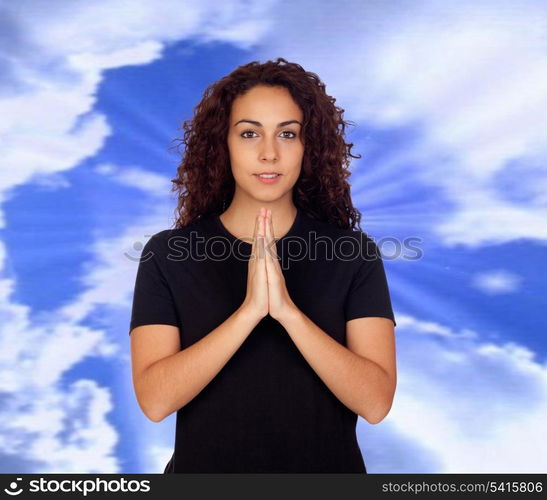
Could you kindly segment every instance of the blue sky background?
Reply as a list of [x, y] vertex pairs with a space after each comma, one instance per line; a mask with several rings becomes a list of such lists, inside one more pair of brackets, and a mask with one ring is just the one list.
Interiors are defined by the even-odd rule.
[[[104, 1], [92, 2], [60, 0], [47, 3], [25, 0], [17, 2], [0, 1], [0, 326], [0, 472], [162, 472], [174, 446], [175, 414], [157, 424], [146, 419], [137, 404], [132, 387], [128, 329], [134, 280], [140, 248], [151, 234], [172, 226], [176, 201], [170, 189], [179, 157], [170, 147], [207, 86], [245, 62], [283, 57], [317, 73], [355, 126], [347, 134], [361, 158], [352, 162], [352, 197], [363, 214], [362, 228], [381, 245], [397, 323], [398, 388], [390, 415], [376, 426], [359, 419], [358, 438], [369, 472], [545, 472], [547, 453], [536, 444], [547, 441], [547, 366], [545, 269], [547, 234], [547, 44], [546, 3], [538, 1], [422, 1], [262, 2]], [[420, 258], [408, 249], [393, 260], [391, 239], [420, 238]]]

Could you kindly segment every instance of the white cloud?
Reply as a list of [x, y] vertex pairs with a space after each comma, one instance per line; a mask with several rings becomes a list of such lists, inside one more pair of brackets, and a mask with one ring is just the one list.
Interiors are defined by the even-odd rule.
[[477, 335], [462, 335], [445, 328], [442, 336], [428, 334], [431, 324], [399, 313], [397, 331], [398, 387], [390, 414], [377, 426], [369, 426], [360, 421], [359, 429], [362, 450], [370, 472], [381, 473], [520, 473], [543, 472], [547, 467], [547, 456], [537, 444], [547, 441], [545, 418], [547, 412], [547, 365], [535, 359], [535, 354], [524, 346], [511, 342], [496, 344], [481, 341]]
[[167, 197], [171, 189], [171, 183], [170, 178], [142, 168], [134, 166], [126, 166], [122, 167], [109, 163], [104, 163], [96, 166], [94, 169], [97, 173], [108, 176], [113, 180], [127, 186], [136, 188], [152, 196]]
[[148, 458], [148, 464], [145, 469], [151, 473], [163, 473], [164, 470], [172, 455], [174, 450], [172, 446], [162, 446], [151, 443], [145, 450], [145, 454]]
[[[87, 357], [99, 357], [130, 366], [128, 350], [120, 346], [129, 342], [129, 323], [118, 333], [123, 336], [112, 341], [104, 331], [81, 325], [100, 308], [129, 311], [140, 250], [133, 248], [136, 243], [143, 244], [150, 236], [166, 226], [167, 221], [163, 219], [169, 208], [163, 203], [156, 203], [149, 216], [114, 239], [96, 241], [91, 252], [94, 257], [88, 264], [87, 274], [80, 279], [85, 289], [70, 302], [55, 310], [45, 311], [35, 318], [28, 307], [13, 301], [14, 280], [0, 279], [0, 389], [6, 400], [0, 415], [0, 451], [3, 472], [20, 472], [30, 466], [29, 472], [47, 472], [120, 473], [120, 464], [114, 452], [118, 439], [117, 431], [107, 418], [113, 407], [110, 391], [91, 380], [81, 379], [75, 381], [65, 388], [63, 377]], [[146, 470], [161, 472], [159, 467], [165, 454], [160, 452], [147, 456], [145, 451]], [[155, 432], [164, 434], [172, 428], [163, 423]], [[161, 436], [156, 436], [152, 443], [158, 443]], [[5, 247], [1, 245], [2, 255], [5, 259]], [[132, 393], [127, 393], [128, 398], [134, 397]]]
[[[547, 44], [545, 19], [547, 6], [544, 2], [528, 2], [517, 6], [509, 0], [492, 0], [439, 2], [422, 0], [405, 7], [399, 2], [348, 2], [343, 5], [325, 3], [315, 10], [313, 2], [284, 2], [271, 14], [276, 23], [261, 45], [260, 55], [264, 58], [285, 54], [322, 78], [329, 92], [345, 110], [346, 118], [385, 130], [411, 130], [416, 140], [402, 152], [400, 162], [378, 183], [386, 182], [392, 187], [393, 199], [400, 209], [396, 182], [392, 185], [389, 175], [394, 175], [403, 187], [412, 180], [415, 193], [419, 184], [435, 187], [435, 195], [446, 200], [442, 214], [426, 214], [443, 244], [474, 246], [507, 242], [523, 238], [547, 241], [547, 201], [543, 187], [547, 185], [547, 148], [543, 137], [547, 126]], [[423, 211], [429, 212], [426, 198], [416, 200], [403, 215], [415, 215], [414, 220], [421, 220]], [[364, 198], [374, 197], [372, 179], [376, 172], [370, 172]], [[301, 30], [303, 19], [313, 29]], [[387, 165], [378, 163], [378, 173], [383, 172]], [[391, 200], [384, 200], [387, 214]], [[518, 189], [518, 200], [513, 194]]]
[[486, 293], [492, 295], [511, 293], [518, 291], [522, 278], [514, 273], [509, 272], [502, 269], [479, 273], [473, 277], [472, 282], [473, 286]]
[[162, 44], [156, 41], [143, 41], [134, 46], [121, 48], [112, 52], [94, 53], [86, 52], [69, 54], [67, 57], [67, 65], [82, 73], [89, 73], [93, 71], [99, 72], [106, 69], [132, 65], [146, 64], [160, 57], [163, 48]]
[[139, 220], [134, 226], [130, 227], [117, 238], [111, 239], [96, 240], [91, 251], [95, 259], [89, 263], [88, 271], [80, 280], [85, 290], [72, 301], [59, 309], [56, 313], [60, 319], [73, 323], [83, 322], [99, 306], [130, 307], [137, 265], [142, 247], [151, 236], [160, 230], [172, 226], [166, 215], [170, 211], [164, 203], [156, 203], [149, 213], [146, 219]]
[[[34, 462], [40, 462], [40, 473], [99, 473], [107, 471], [119, 471], [119, 463], [113, 452], [118, 440], [117, 432], [106, 417], [113, 407], [109, 390], [98, 386], [95, 381], [81, 379], [74, 382], [65, 391], [59, 391], [55, 386], [31, 387], [24, 388], [21, 398], [2, 412], [1, 422], [4, 439], [2, 445], [3, 469], [6, 470], [12, 456]], [[9, 472], [19, 472], [17, 469]]]
[[40, 186], [46, 190], [55, 190], [63, 188], [67, 188], [71, 186], [71, 185], [67, 178], [61, 174], [57, 173], [53, 173], [49, 174], [45, 174], [42, 176], [38, 176], [34, 177], [34, 183]]
[[31, 321], [31, 313], [28, 307], [14, 302], [11, 296], [14, 288], [14, 280], [4, 279], [0, 282], [0, 390], [4, 396], [0, 416], [0, 451], [3, 472], [91, 472], [118, 471], [119, 466], [114, 455], [117, 433], [107, 419], [111, 406], [109, 391], [90, 380], [76, 380], [64, 389], [61, 382], [68, 370], [88, 356], [106, 356], [115, 354], [119, 347], [109, 343], [102, 331], [60, 321], [53, 312], [49, 318], [45, 315], [34, 325]]

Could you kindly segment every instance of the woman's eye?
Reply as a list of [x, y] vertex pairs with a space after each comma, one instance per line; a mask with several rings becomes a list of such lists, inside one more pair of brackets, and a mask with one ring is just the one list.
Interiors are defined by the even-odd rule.
[[[284, 136], [284, 138], [288, 138], [291, 139], [296, 137], [296, 133], [291, 131], [284, 131], [280, 133], [283, 134], [293, 134], [289, 136]], [[253, 134], [256, 132], [248, 130], [250, 131], [245, 131], [240, 135], [244, 138], [252, 138], [252, 136], [245, 135], [248, 134]]]
[[285, 138], [294, 138], [296, 137], [296, 133], [295, 133], [291, 131], [283, 131], [282, 134], [292, 134], [292, 136], [288, 137]]

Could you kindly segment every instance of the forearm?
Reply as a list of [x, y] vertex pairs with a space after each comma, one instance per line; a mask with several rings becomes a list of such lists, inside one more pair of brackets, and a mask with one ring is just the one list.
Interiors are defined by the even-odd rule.
[[364, 418], [370, 423], [377, 423], [383, 419], [390, 409], [395, 389], [394, 385], [386, 371], [375, 362], [359, 355], [342, 345], [321, 329], [300, 310], [296, 309], [279, 320], [289, 334], [294, 343], [308, 363], [325, 384], [342, 403], [350, 409]]
[[141, 401], [145, 401], [146, 413], [151, 420], [158, 422], [185, 405], [190, 401], [212, 380], [238, 349], [259, 321], [244, 309], [239, 308], [221, 324], [197, 342], [173, 355], [167, 357], [155, 362], [145, 370], [141, 377], [139, 390]]

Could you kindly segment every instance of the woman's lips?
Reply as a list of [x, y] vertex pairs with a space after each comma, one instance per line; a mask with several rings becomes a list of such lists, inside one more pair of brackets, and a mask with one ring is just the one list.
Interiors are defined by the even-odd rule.
[[257, 174], [253, 174], [259, 181], [265, 184], [273, 184], [277, 182], [280, 178], [282, 174], [280, 174], [275, 177], [271, 178], [267, 178], [261, 177]]

